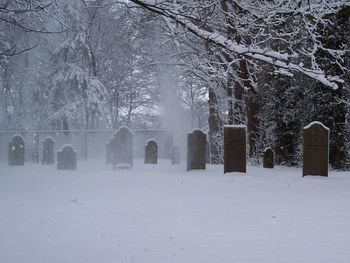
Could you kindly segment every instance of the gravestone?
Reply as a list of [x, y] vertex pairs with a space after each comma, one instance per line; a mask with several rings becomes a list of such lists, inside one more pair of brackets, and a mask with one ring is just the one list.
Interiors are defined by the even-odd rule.
[[206, 134], [202, 132], [203, 131], [197, 129], [188, 134], [187, 139], [187, 171], [197, 169], [205, 169], [206, 167]]
[[181, 162], [181, 152], [179, 146], [174, 146], [172, 147], [171, 156], [171, 164], [180, 164]]
[[57, 153], [57, 169], [60, 170], [76, 170], [77, 166], [77, 153], [74, 149], [70, 144], [67, 144], [62, 146], [61, 151], [60, 149]]
[[206, 162], [207, 164], [211, 164], [211, 146], [209, 140], [207, 140], [206, 143]]
[[263, 167], [266, 168], [273, 168], [274, 166], [274, 154], [271, 148], [266, 148], [263, 153]]
[[24, 165], [24, 160], [25, 146], [23, 137], [19, 134], [16, 134], [12, 136], [9, 142], [8, 157], [8, 161], [9, 165]]
[[242, 125], [226, 125], [224, 128], [224, 173], [233, 172], [246, 172], [246, 126]]
[[303, 132], [303, 176], [309, 175], [313, 175], [328, 176], [329, 146], [329, 129], [320, 122], [311, 122], [308, 126], [304, 127]]
[[157, 164], [158, 149], [157, 142], [154, 140], [149, 140], [146, 142], [145, 149], [145, 158], [144, 160], [145, 164]]
[[43, 147], [42, 160], [41, 164], [44, 165], [54, 164], [55, 163], [54, 156], [54, 149], [55, 141], [50, 137], [46, 137], [43, 143]]
[[133, 140], [133, 135], [129, 130], [128, 128], [123, 126], [118, 129], [118, 130], [113, 136], [111, 140], [111, 156], [113, 163], [113, 167], [116, 168], [131, 168], [133, 164], [132, 148]]

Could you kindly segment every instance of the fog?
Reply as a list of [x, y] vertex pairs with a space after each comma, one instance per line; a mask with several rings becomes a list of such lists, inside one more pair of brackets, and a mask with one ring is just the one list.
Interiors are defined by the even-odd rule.
[[136, 0], [0, 0], [0, 263], [120, 263], [194, 263], [199, 262], [290, 263], [331, 262], [348, 263], [350, 256], [350, 215], [349, 211], [350, 166], [350, 0], [267, 1], [257, 0], [223, 1], [212, 0], [162, 1]]

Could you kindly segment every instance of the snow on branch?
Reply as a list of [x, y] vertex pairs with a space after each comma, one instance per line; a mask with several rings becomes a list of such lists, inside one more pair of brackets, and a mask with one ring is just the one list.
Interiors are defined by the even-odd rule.
[[[291, 55], [286, 52], [280, 52], [269, 49], [251, 45], [245, 45], [241, 43], [237, 43], [233, 38], [229, 37], [224, 33], [217, 30], [192, 15], [187, 15], [178, 4], [172, 4], [166, 1], [148, 0], [130, 0], [134, 3], [148, 10], [168, 18], [183, 26], [188, 31], [203, 39], [227, 50], [239, 56], [249, 59], [269, 64], [279, 69], [282, 69], [285, 74], [288, 73], [298, 72], [320, 82], [324, 85], [333, 89], [338, 89], [338, 83], [342, 82], [338, 77], [332, 76], [326, 76], [324, 72], [320, 69], [312, 69], [305, 67], [302, 63], [298, 64], [291, 62], [291, 60], [295, 61], [296, 54]], [[336, 1], [328, 10], [327, 15], [330, 9], [335, 12], [341, 8], [350, 5], [348, 1], [340, 0], [342, 1]], [[315, 8], [315, 6], [311, 6], [304, 12], [312, 12]], [[299, 13], [302, 9], [298, 9]]]

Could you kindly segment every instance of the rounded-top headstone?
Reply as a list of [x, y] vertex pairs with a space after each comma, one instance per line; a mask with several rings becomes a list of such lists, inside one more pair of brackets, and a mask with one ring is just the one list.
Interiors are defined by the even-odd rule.
[[112, 144], [112, 148], [113, 154], [112, 153], [113, 164], [114, 168], [128, 168], [132, 167], [133, 163], [132, 148], [133, 139], [133, 135], [127, 127], [123, 126], [121, 126], [113, 136], [112, 141], [111, 139]]
[[263, 153], [263, 167], [266, 168], [273, 168], [274, 166], [274, 154], [272, 149], [268, 147], [268, 148], [265, 149]]
[[224, 173], [233, 172], [241, 172], [246, 173], [246, 133], [247, 127], [244, 125], [225, 125], [224, 128]]
[[329, 128], [322, 124], [321, 122], [315, 121], [304, 127], [303, 132], [303, 176], [309, 175], [313, 175], [328, 176], [329, 147]]
[[206, 167], [206, 134], [202, 131], [198, 129], [196, 129], [189, 133], [187, 137], [187, 171], [191, 170], [200, 169], [205, 169]]
[[145, 158], [144, 160], [145, 164], [157, 164], [158, 148], [157, 143], [155, 140], [151, 139], [147, 141], [145, 147]]
[[19, 134], [16, 134], [12, 136], [9, 142], [8, 157], [8, 161], [9, 165], [24, 165], [24, 159], [25, 147], [24, 140], [23, 136]]
[[76, 170], [77, 166], [77, 153], [74, 149], [72, 145], [68, 144], [66, 144], [61, 147], [61, 148], [57, 153], [57, 169], [60, 170]]
[[46, 137], [43, 143], [43, 148], [42, 161], [42, 165], [46, 165], [53, 164], [55, 163], [54, 156], [54, 148], [55, 142], [52, 137]]

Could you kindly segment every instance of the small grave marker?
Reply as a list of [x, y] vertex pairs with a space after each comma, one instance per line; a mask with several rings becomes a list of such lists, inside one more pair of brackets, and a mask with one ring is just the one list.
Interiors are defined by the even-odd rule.
[[158, 149], [157, 142], [154, 140], [149, 140], [146, 142], [145, 149], [145, 158], [144, 160], [145, 164], [157, 164]]
[[60, 149], [57, 153], [57, 169], [60, 170], [76, 170], [77, 166], [77, 153], [74, 149], [72, 145], [68, 144], [62, 146], [61, 151]]
[[9, 166], [10, 165], [24, 165], [24, 159], [25, 147], [24, 140], [23, 136], [19, 134], [16, 134], [12, 136], [9, 142], [8, 157]]

